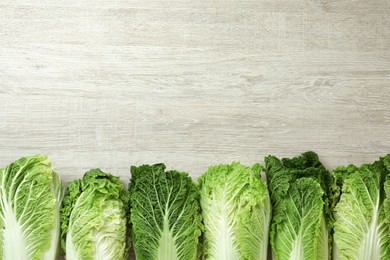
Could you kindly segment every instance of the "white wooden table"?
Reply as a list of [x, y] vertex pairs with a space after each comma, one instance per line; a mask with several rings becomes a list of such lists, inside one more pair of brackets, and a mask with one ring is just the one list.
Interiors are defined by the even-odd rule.
[[22, 156], [39, 153], [48, 155], [65, 182], [80, 177], [90, 168], [98, 167], [117, 175], [127, 184], [129, 177], [129, 165], [163, 162], [169, 167], [188, 172], [195, 178], [204, 172], [209, 165], [237, 160], [249, 165], [263, 160], [264, 155], [293, 156], [307, 150], [316, 150], [329, 170], [341, 164], [370, 162], [390, 151], [390, 2], [386, 0], [310, 0], [209, 1], [81, 0], [58, 1], [44, 0], [1, 0], [0, 9], [0, 168]]

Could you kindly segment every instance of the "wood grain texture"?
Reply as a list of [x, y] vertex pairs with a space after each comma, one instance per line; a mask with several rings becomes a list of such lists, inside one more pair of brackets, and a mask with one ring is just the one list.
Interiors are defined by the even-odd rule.
[[21, 156], [39, 153], [49, 155], [56, 170], [62, 175], [65, 182], [79, 177], [90, 168], [99, 167], [120, 176], [126, 184], [129, 178], [129, 166], [147, 163], [165, 162], [169, 167], [188, 172], [195, 178], [204, 172], [209, 165], [229, 162], [236, 160], [249, 164], [262, 161], [265, 155], [293, 156], [308, 150], [315, 150], [329, 169], [341, 164], [369, 162], [390, 151], [390, 2], [386, 0], [314, 0], [204, 1], [74, 0], [66, 1], [34, 0], [1, 0], [0, 6], [0, 168]]

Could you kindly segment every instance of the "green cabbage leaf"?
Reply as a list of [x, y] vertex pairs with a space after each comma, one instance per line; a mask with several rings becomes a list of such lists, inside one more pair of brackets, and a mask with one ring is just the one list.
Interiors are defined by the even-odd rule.
[[203, 255], [204, 259], [213, 259], [217, 260], [224, 259], [228, 260], [243, 259], [267, 259], [269, 226], [271, 218], [271, 205], [266, 183], [260, 176], [261, 167], [257, 165], [252, 168], [248, 167], [236, 162], [229, 165], [221, 165], [209, 167], [208, 171], [198, 179], [200, 191], [200, 201], [205, 228], [204, 237]]
[[116, 260], [127, 259], [127, 254], [129, 245], [128, 240], [128, 213], [129, 195], [118, 178], [108, 173], [104, 173], [99, 169], [92, 169], [86, 173], [82, 179], [76, 180], [68, 184], [61, 211], [61, 236], [62, 246], [66, 254], [66, 259], [71, 260]]
[[334, 170], [333, 174], [334, 178], [335, 207], [334, 212], [335, 221], [334, 230], [334, 249], [333, 253], [334, 259], [369, 260], [385, 260], [390, 259], [390, 154], [371, 164], [364, 164], [359, 167], [352, 165], [346, 167], [341, 166]]
[[5, 260], [53, 260], [57, 258], [59, 251], [60, 225], [60, 208], [63, 195], [63, 187], [60, 178], [52, 169], [51, 163], [47, 157], [36, 155], [35, 156], [25, 157], [20, 159], [0, 170], [0, 259]]
[[270, 239], [274, 260], [315, 260], [330, 259], [331, 249], [330, 250], [331, 240], [330, 231], [333, 224], [332, 212], [330, 206], [332, 199], [331, 189], [332, 181], [331, 175], [320, 162], [317, 155], [313, 152], [307, 152], [299, 156], [291, 159], [285, 158], [281, 160], [274, 156], [269, 156], [265, 158], [265, 169], [271, 200], [273, 207], [273, 215], [271, 224]]
[[165, 165], [161, 164], [143, 165], [139, 167], [131, 166], [131, 173], [132, 177], [129, 187], [131, 199], [131, 219], [133, 243], [135, 254], [137, 260], [184, 260], [199, 259], [199, 239], [202, 229], [201, 217], [199, 205], [199, 194], [195, 184], [187, 173], [179, 172], [174, 170], [170, 171], [165, 171]]

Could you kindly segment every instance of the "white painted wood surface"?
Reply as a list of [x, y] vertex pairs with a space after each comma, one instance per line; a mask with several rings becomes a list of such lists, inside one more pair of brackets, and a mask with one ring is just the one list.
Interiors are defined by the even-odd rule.
[[1, 167], [22, 156], [38, 153], [49, 155], [56, 170], [68, 181], [79, 177], [90, 168], [99, 167], [120, 176], [124, 182], [128, 182], [130, 164], [165, 162], [168, 167], [188, 172], [195, 178], [204, 172], [209, 165], [229, 162], [236, 160], [249, 164], [262, 161], [265, 155], [292, 156], [307, 150], [317, 151], [323, 162], [331, 169], [340, 164], [369, 162], [390, 151], [390, 0], [292, 0], [226, 1], [76, 0], [62, 1], [40, 0], [0, 0], [0, 163]]
[[91, 167], [99, 167], [118, 175], [127, 182], [129, 165], [134, 164], [164, 162], [171, 168], [187, 171], [193, 176], [199, 176], [210, 165], [238, 160], [248, 164], [263, 160], [264, 155], [292, 156], [309, 149], [316, 150], [329, 169], [341, 164], [371, 161], [390, 151], [390, 2], [386, 0], [330, 1], [323, 0], [309, 1], [130, 1], [126, 0], [94, 1], [1, 0], [0, 6], [0, 162], [2, 166], [24, 155], [40, 153], [49, 155], [56, 169], [66, 181], [79, 177]]

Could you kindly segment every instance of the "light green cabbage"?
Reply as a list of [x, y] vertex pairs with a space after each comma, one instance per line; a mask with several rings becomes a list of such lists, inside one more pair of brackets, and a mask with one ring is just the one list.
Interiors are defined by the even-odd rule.
[[274, 260], [315, 260], [330, 259], [330, 247], [331, 241], [330, 232], [333, 221], [332, 213], [330, 207], [332, 197], [330, 188], [332, 183], [332, 179], [330, 174], [320, 162], [317, 155], [312, 152], [306, 152], [300, 156], [290, 159], [285, 158], [281, 160], [273, 156], [269, 156], [265, 158], [266, 168], [265, 168], [273, 209], [273, 215], [271, 224], [270, 239]]
[[202, 227], [201, 221], [201, 217], [198, 200], [199, 196], [197, 188], [187, 173], [175, 171], [165, 171], [165, 165], [161, 164], [143, 165], [139, 167], [131, 167], [131, 172], [132, 176], [129, 188], [131, 195], [131, 220], [133, 236], [133, 246], [137, 260], [192, 260], [199, 259], [199, 239]]
[[267, 259], [268, 239], [268, 234], [271, 215], [271, 206], [266, 183], [261, 178], [259, 165], [254, 167], [255, 171], [250, 168], [237, 163], [233, 163], [230, 165], [222, 165], [209, 167], [208, 171], [198, 179], [200, 190], [200, 200], [205, 228], [203, 254], [204, 259], [226, 260], [247, 259], [253, 260], [258, 259]]
[[35, 156], [21, 158], [0, 171], [0, 259], [5, 260], [53, 260], [57, 258], [59, 249], [60, 225], [60, 208], [63, 195], [63, 188], [59, 176], [52, 170], [50, 161], [47, 157]]
[[352, 165], [345, 167], [338, 167], [333, 173], [335, 181], [334, 190], [336, 195], [335, 200], [336, 205], [334, 214], [335, 218], [334, 233], [334, 259], [363, 260], [386, 260], [390, 259], [390, 173], [390, 155], [387, 156], [371, 164], [364, 164], [359, 167]]
[[74, 181], [68, 184], [61, 211], [61, 228], [62, 246], [66, 254], [66, 259], [71, 260], [116, 260], [127, 259], [128, 243], [128, 206], [129, 196], [119, 178], [103, 172], [99, 169], [94, 169], [87, 172], [82, 179]]

